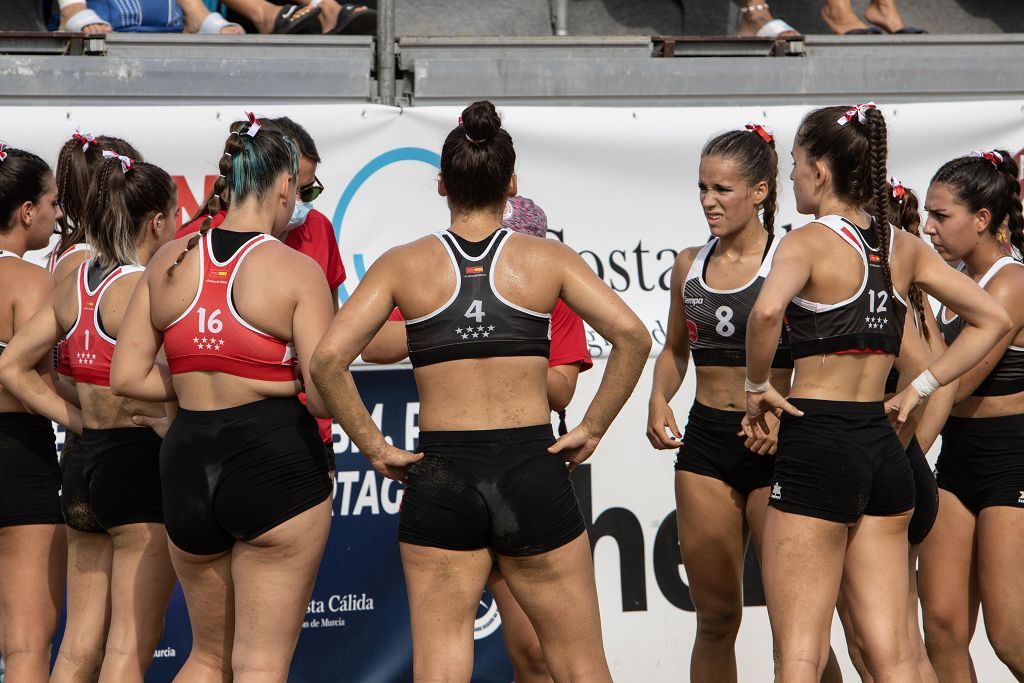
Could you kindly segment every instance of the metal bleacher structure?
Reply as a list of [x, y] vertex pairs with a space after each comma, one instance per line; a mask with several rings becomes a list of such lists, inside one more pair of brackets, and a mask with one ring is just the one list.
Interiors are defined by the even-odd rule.
[[[0, 101], [4, 104], [171, 104], [257, 100], [290, 102], [373, 103], [406, 106], [462, 103], [485, 96], [501, 104], [643, 106], [813, 103], [855, 93], [889, 102], [1019, 98], [1024, 92], [1024, 34], [867, 36], [809, 35], [786, 39], [632, 35], [596, 36], [558, 35], [572, 32], [572, 15], [569, 0], [551, 0], [551, 35], [542, 36], [396, 36], [396, 0], [380, 0], [377, 36], [208, 36], [173, 34], [111, 34], [105, 37], [62, 33], [0, 32]], [[23, 0], [1, 0], [6, 6]]]

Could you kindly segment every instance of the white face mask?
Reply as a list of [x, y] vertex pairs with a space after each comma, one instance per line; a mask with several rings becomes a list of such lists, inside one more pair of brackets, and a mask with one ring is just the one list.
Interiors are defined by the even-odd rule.
[[286, 230], [290, 230], [305, 223], [308, 215], [312, 208], [312, 203], [306, 202], [296, 201], [294, 207], [292, 216], [286, 226]]

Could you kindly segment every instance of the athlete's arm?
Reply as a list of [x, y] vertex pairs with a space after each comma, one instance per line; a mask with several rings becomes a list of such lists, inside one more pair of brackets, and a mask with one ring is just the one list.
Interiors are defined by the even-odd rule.
[[682, 288], [698, 249], [693, 248], [682, 251], [677, 257], [671, 274], [670, 303], [668, 314], [666, 341], [655, 362], [652, 386], [648, 408], [647, 437], [655, 449], [670, 449], [678, 447], [682, 436], [669, 402], [677, 392], [685, 377], [690, 354], [689, 334], [686, 324]]
[[[38, 372], [40, 367], [48, 367], [54, 343], [65, 334], [58, 321], [54, 310], [53, 279], [41, 269], [39, 275], [32, 273], [31, 277], [37, 281], [32, 283], [15, 308], [15, 334], [0, 358], [0, 383], [30, 410], [64, 426], [77, 433], [82, 433], [82, 415], [80, 409], [60, 397], [48, 381], [49, 371]], [[37, 311], [28, 321], [18, 325], [31, 310]], [[41, 300], [46, 302], [40, 307]]]
[[[810, 279], [813, 254], [807, 239], [810, 235], [799, 232], [791, 232], [782, 239], [773, 259], [772, 267], [749, 316], [746, 339], [746, 377], [753, 384], [768, 382], [771, 364], [778, 346], [785, 311], [790, 301], [804, 289]], [[760, 438], [770, 433], [770, 428], [764, 416], [767, 411], [782, 409], [795, 415], [802, 415], [770, 385], [766, 392], [747, 392], [747, 417], [744, 423], [744, 431], [749, 438]]]
[[317, 344], [327, 331], [334, 313], [332, 304], [329, 299], [330, 291], [323, 273], [311, 259], [303, 259], [300, 268], [298, 264], [293, 272], [292, 285], [296, 302], [292, 323], [292, 340], [295, 347], [307, 394], [307, 409], [316, 417], [325, 418], [330, 417], [330, 413], [315, 385], [310, 373], [312, 357]]
[[362, 359], [368, 363], [381, 364], [391, 364], [399, 362], [408, 357], [408, 350], [405, 323], [401, 321], [387, 320], [361, 353]]
[[547, 368], [547, 396], [550, 409], [557, 412], [565, 409], [571, 401], [575, 391], [580, 370], [581, 363], [575, 362]]
[[[931, 448], [940, 433], [953, 407], [959, 384], [959, 379], [939, 388], [928, 397], [914, 433], [923, 452], [927, 453]], [[925, 323], [929, 331], [928, 343], [930, 359], [938, 358], [947, 349], [935, 319], [932, 315], [927, 315]]]
[[561, 299], [612, 346], [601, 383], [580, 424], [560, 439], [548, 451], [552, 453], [561, 453], [571, 468], [585, 461], [592, 453], [616, 416], [633, 391], [649, 355], [652, 341], [647, 329], [636, 315], [591, 269], [576, 252], [563, 244], [551, 241], [551, 263], [557, 263], [562, 275]]
[[344, 431], [371, 463], [378, 473], [391, 479], [404, 480], [406, 466], [422, 458], [389, 445], [367, 411], [360, 397], [351, 373], [351, 364], [388, 318], [394, 307], [393, 293], [399, 270], [394, 263], [394, 253], [388, 252], [375, 261], [352, 294], [338, 312], [314, 351], [310, 364], [311, 378], [331, 413]]
[[[968, 323], [950, 347], [938, 358], [930, 363], [928, 368], [940, 386], [946, 385], [986, 359], [1000, 340], [1017, 325], [1010, 316], [996, 300], [969, 277], [948, 266], [934, 250], [916, 238], [901, 239], [901, 248], [912, 248], [913, 280], [921, 289], [958, 313]], [[897, 423], [902, 424], [920, 401], [919, 393], [911, 385], [887, 403], [887, 410], [897, 414]], [[962, 381], [958, 393], [963, 394], [965, 389]]]
[[165, 271], [152, 268], [146, 270], [135, 288], [121, 322], [111, 364], [110, 381], [111, 390], [116, 395], [154, 403], [177, 401], [169, 371], [155, 361], [163, 343], [163, 332], [153, 325], [151, 314], [151, 298], [150, 279]]

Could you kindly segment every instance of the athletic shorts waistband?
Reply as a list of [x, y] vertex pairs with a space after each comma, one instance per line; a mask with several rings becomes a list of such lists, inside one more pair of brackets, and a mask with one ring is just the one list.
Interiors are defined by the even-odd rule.
[[522, 427], [499, 429], [477, 430], [441, 431], [420, 431], [419, 436], [419, 447], [441, 444], [474, 444], [529, 441], [543, 439], [554, 439], [551, 424], [542, 424]]
[[85, 441], [103, 440], [114, 439], [118, 441], [148, 441], [161, 438], [151, 428], [147, 427], [125, 427], [94, 429], [90, 428], [83, 428], [82, 433], [82, 439]]
[[46, 418], [37, 414], [18, 412], [4, 412], [0, 414], [0, 429], [15, 428], [37, 428], [46, 427], [52, 431], [52, 423]]
[[856, 402], [852, 401], [839, 401], [792, 397], [787, 399], [792, 404], [807, 415], [829, 415], [840, 416], [871, 415], [884, 416], [885, 412], [883, 401]]
[[978, 430], [984, 430], [996, 427], [1018, 425], [1024, 423], [1024, 414], [1012, 414], [1012, 415], [989, 417], [959, 417], [950, 415], [947, 419], [946, 428], [958, 428], [962, 430], [970, 429], [971, 431]]
[[202, 411], [179, 408], [175, 419], [193, 423], [208, 424], [223, 422], [228, 422], [240, 419], [269, 419], [277, 422], [290, 413], [305, 412], [305, 408], [296, 396], [267, 398], [257, 401], [229, 408]]
[[710, 407], [695, 400], [691, 407], [691, 414], [713, 421], [720, 422], [736, 423], [740, 422], [745, 414], [745, 411], [739, 410], [726, 410]]

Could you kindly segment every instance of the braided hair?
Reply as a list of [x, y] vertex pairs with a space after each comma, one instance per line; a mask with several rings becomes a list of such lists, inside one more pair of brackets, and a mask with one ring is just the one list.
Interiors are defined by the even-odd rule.
[[1017, 163], [1006, 150], [997, 149], [980, 156], [962, 156], [945, 163], [932, 178], [931, 183], [942, 183], [950, 186], [957, 201], [965, 205], [974, 214], [984, 208], [990, 212], [991, 218], [986, 229], [996, 237], [1004, 224], [1008, 228], [1010, 244], [1024, 254], [1024, 215], [1022, 211], [1021, 188], [1019, 177], [1020, 170]]
[[[240, 121], [232, 124], [219, 164], [220, 175], [215, 182], [210, 196], [196, 214], [203, 217], [200, 230], [187, 241], [184, 249], [167, 271], [168, 276], [172, 276], [176, 268], [211, 228], [213, 217], [232, 201], [241, 201], [250, 196], [262, 196], [268, 192], [280, 174], [286, 172], [297, 179], [299, 155], [295, 144], [275, 127], [247, 121]], [[254, 134], [249, 135], [254, 126], [260, 126]]]
[[107, 158], [100, 162], [93, 176], [86, 196], [82, 218], [82, 226], [87, 240], [95, 252], [94, 261], [102, 271], [124, 264], [138, 262], [137, 250], [148, 220], [157, 213], [170, 214], [177, 199], [177, 186], [167, 172], [155, 165], [134, 160], [129, 170], [123, 170], [121, 161], [117, 158]]
[[[920, 238], [921, 217], [919, 207], [919, 199], [914, 191], [900, 185], [901, 191], [897, 192], [891, 183], [886, 183], [886, 196], [890, 204], [890, 217], [894, 226]], [[911, 284], [908, 294], [919, 321], [923, 323], [926, 311], [924, 294], [915, 284]], [[929, 331], [927, 326], [922, 324], [918, 325], [925, 340], [929, 340]]]
[[103, 160], [102, 151], [109, 151], [132, 158], [137, 162], [143, 161], [142, 156], [131, 144], [119, 138], [101, 135], [90, 140], [87, 150], [80, 137], [73, 137], [64, 143], [58, 154], [56, 170], [56, 181], [63, 214], [59, 220], [60, 236], [56, 249], [61, 250], [86, 241], [84, 223], [86, 198], [94, 171]]
[[700, 153], [702, 158], [711, 156], [735, 160], [742, 178], [750, 185], [763, 181], [768, 185], [768, 192], [760, 207], [762, 211], [762, 225], [769, 234], [774, 233], [774, 223], [778, 198], [778, 158], [773, 137], [765, 131], [763, 136], [756, 128], [764, 128], [751, 126], [749, 130], [735, 130], [720, 134], [707, 142]]

